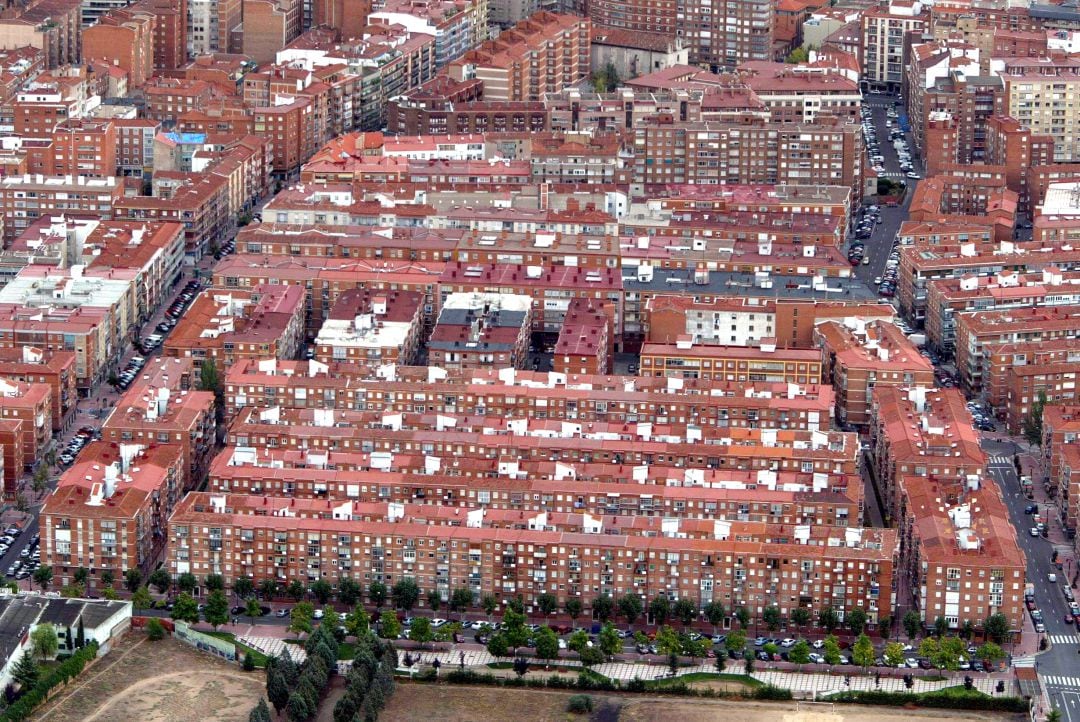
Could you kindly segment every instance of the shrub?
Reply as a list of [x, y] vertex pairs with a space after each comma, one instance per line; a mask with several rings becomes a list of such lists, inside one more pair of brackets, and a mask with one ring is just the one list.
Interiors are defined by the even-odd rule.
[[577, 714], [585, 714], [590, 713], [593, 709], [593, 701], [591, 696], [587, 695], [574, 695], [569, 698], [567, 708], [569, 712]]
[[165, 635], [165, 629], [162, 623], [156, 618], [150, 618], [146, 624], [147, 637], [152, 641], [162, 640]]
[[755, 689], [753, 693], [753, 698], [760, 700], [792, 700], [792, 692], [788, 689], [769, 684], [766, 684]]

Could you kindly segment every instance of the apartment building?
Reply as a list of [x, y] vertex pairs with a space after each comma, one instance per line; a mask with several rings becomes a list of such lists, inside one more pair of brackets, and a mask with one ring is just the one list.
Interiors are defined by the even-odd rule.
[[813, 122], [819, 115], [827, 115], [855, 122], [860, 119], [859, 110], [862, 105], [862, 96], [857, 82], [837, 69], [826, 66], [805, 64], [801, 65], [768, 61], [741, 62], [735, 75], [764, 103], [773, 122]]
[[1054, 162], [1069, 163], [1080, 160], [1080, 138], [1076, 130], [1079, 119], [1075, 109], [1069, 107], [1065, 96], [1076, 92], [1080, 84], [1080, 60], [1066, 55], [1033, 58], [1015, 57], [996, 59], [992, 62], [993, 69], [1004, 81], [1006, 102], [1005, 113], [1029, 129], [1032, 134], [1052, 137], [1054, 149]]
[[83, 56], [86, 60], [103, 62], [124, 71], [127, 76], [128, 87], [133, 90], [141, 88], [154, 72], [155, 19], [152, 14], [121, 7], [117, 7], [98, 18], [95, 23], [83, 30]]
[[613, 307], [584, 298], [575, 298], [570, 303], [554, 349], [554, 372], [570, 374], [601, 374], [610, 373], [613, 367], [614, 348]]
[[518, 132], [542, 132], [550, 129], [550, 115], [543, 101], [498, 101], [482, 100], [484, 82], [476, 78], [461, 82], [440, 74], [427, 83], [389, 100], [387, 104], [387, 131], [392, 134], [413, 135], [434, 135], [447, 133]]
[[441, 0], [434, 2], [415, 0], [389, 0], [382, 4], [382, 8], [369, 14], [368, 19], [370, 25], [401, 25], [411, 32], [434, 36], [437, 67], [442, 67], [484, 42], [488, 36], [488, 18], [490, 3], [473, 0]]
[[11, 382], [26, 383], [39, 383], [48, 385], [51, 390], [50, 396], [52, 403], [51, 418], [54, 432], [68, 429], [74, 419], [77, 395], [74, 352], [66, 351], [57, 351], [47, 352], [42, 349], [29, 346], [0, 348], [0, 378]]
[[822, 362], [820, 353], [810, 349], [779, 349], [766, 338], [758, 347], [700, 344], [685, 336], [672, 344], [662, 343], [644, 343], [641, 349], [641, 375], [684, 379], [701, 378], [715, 380], [784, 382], [801, 385], [821, 383]]
[[429, 362], [433, 366], [449, 369], [482, 368], [487, 366], [521, 368], [527, 363], [532, 329], [532, 298], [523, 295], [471, 292], [467, 293], [450, 293], [443, 299], [437, 320], [427, 345]]
[[446, 71], [450, 78], [459, 82], [474, 79], [482, 80], [485, 101], [540, 101], [547, 92], [558, 92], [588, 76], [591, 67], [590, 44], [591, 22], [578, 16], [539, 12], [500, 34], [496, 39], [482, 42], [448, 64]]
[[248, 289], [207, 289], [198, 295], [163, 344], [163, 356], [171, 358], [191, 358], [196, 364], [211, 361], [223, 372], [239, 359], [296, 358], [304, 339], [304, 290], [297, 286], [275, 286], [261, 285]]
[[930, 14], [919, 0], [890, 0], [887, 5], [866, 10], [861, 16], [862, 46], [862, 83], [866, 89], [899, 91], [904, 79], [904, 69], [906, 65], [912, 37], [921, 35], [929, 28]]
[[346, 291], [339, 296], [314, 340], [315, 358], [322, 363], [345, 362], [376, 367], [385, 364], [411, 364], [417, 361], [424, 335], [423, 295], [415, 291], [392, 291], [388, 293], [357, 288]]
[[[701, 604], [716, 599], [729, 609], [746, 604], [754, 612], [776, 603], [784, 613], [796, 607], [830, 606], [843, 611], [863, 607], [875, 622], [881, 599], [891, 600], [892, 564], [897, 542], [893, 530], [816, 531], [814, 543], [780, 543], [765, 541], [734, 541], [721, 529], [711, 537], [685, 538], [676, 530], [671, 536], [651, 537], [631, 535], [498, 528], [488, 524], [457, 526], [422, 523], [412, 517], [364, 521], [353, 503], [343, 503], [326, 519], [325, 503], [235, 495], [191, 494], [180, 504], [170, 523], [168, 568], [173, 575], [222, 573], [228, 583], [241, 574], [257, 580], [324, 579], [332, 583], [346, 573], [363, 585], [375, 581], [391, 584], [404, 577], [413, 577], [423, 589], [434, 589], [446, 596], [454, 587], [469, 587], [478, 597], [486, 592], [508, 599], [519, 595], [530, 610], [540, 593], [554, 593], [561, 602], [578, 596], [588, 605], [597, 594], [684, 597]], [[416, 558], [428, 547], [436, 562], [421, 569]], [[619, 563], [629, 564], [632, 574], [616, 574]]]
[[123, 186], [116, 177], [92, 178], [71, 175], [59, 176], [25, 175], [0, 177], [0, 210], [2, 214], [4, 239], [8, 242], [20, 235], [41, 216], [61, 214], [86, 214], [106, 220], [112, 217], [114, 205], [123, 197]]
[[963, 396], [958, 389], [929, 389], [922, 387], [885, 386], [876, 388], [872, 397], [870, 435], [871, 472], [888, 519], [899, 521], [903, 518], [903, 491], [909, 477], [921, 477], [936, 485], [943, 504], [950, 506], [959, 503], [967, 492], [979, 488], [985, 470], [986, 454], [982, 449]]
[[122, 579], [128, 570], [138, 570], [145, 580], [165, 555], [168, 519], [183, 494], [183, 454], [178, 444], [120, 444], [101, 441], [89, 444], [81, 453], [76, 463], [61, 475], [57, 488], [46, 500], [40, 515], [42, 563], [53, 568], [55, 583], [66, 585], [73, 583], [75, 571], [80, 568], [88, 569], [92, 582], [100, 584], [106, 570], [116, 579]]
[[0, 420], [21, 420], [21, 436], [14, 441], [22, 446], [24, 461], [23, 468], [13, 470], [16, 475], [29, 470], [31, 466], [40, 460], [52, 444], [53, 425], [52, 416], [52, 389], [48, 384], [34, 382], [30, 383], [0, 379]]
[[844, 322], [826, 321], [815, 326], [816, 343], [821, 349], [824, 381], [831, 383], [836, 399], [836, 418], [839, 423], [865, 429], [871, 421], [871, 398], [875, 389], [890, 386], [934, 388], [934, 369], [929, 360], [920, 354], [916, 346], [893, 324], [887, 321], [874, 321], [866, 323], [856, 319]]
[[1060, 507], [1064, 515], [1062, 522], [1067, 529], [1076, 530], [1080, 514], [1080, 469], [1074, 452], [1078, 448], [1077, 441], [1080, 436], [1080, 406], [1073, 404], [1052, 404], [1044, 407], [1041, 451], [1044, 467], [1048, 472], [1048, 478], [1044, 479], [1061, 501]]

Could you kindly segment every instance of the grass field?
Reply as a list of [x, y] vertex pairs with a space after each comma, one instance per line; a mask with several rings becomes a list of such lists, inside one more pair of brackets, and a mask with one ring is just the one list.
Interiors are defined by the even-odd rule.
[[244, 722], [262, 693], [265, 677], [259, 672], [243, 674], [238, 667], [169, 638], [152, 643], [140, 632], [130, 632], [109, 652], [35, 714], [34, 719], [43, 722], [186, 722], [193, 720], [209, 722]]

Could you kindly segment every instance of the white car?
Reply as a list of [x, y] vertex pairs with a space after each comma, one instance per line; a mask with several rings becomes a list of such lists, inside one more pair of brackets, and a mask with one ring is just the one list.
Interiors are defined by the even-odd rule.
[[918, 660], [912, 657], [908, 657], [905, 661], [907, 667], [911, 669], [918, 669]]
[[1048, 576], [1048, 581], [1051, 583], [1056, 583], [1057, 579], [1057, 577], [1055, 573], [1049, 573]]
[[316, 619], [322, 619], [324, 616], [324, 611], [321, 609], [315, 609], [313, 613], [313, 618]]
[[786, 638], [781, 641], [780, 646], [786, 648], [794, 646], [796, 642], [796, 640], [792, 638]]
[[431, 621], [431, 627], [436, 628], [441, 627], [447, 623], [447, 619], [437, 618], [433, 618]]
[[815, 649], [822, 649], [824, 645], [824, 641], [819, 639], [820, 640], [817, 640], [813, 641], [811, 646]]
[[822, 664], [825, 660], [823, 656], [819, 654], [815, 653], [810, 653], [809, 658], [810, 662], [817, 664]]

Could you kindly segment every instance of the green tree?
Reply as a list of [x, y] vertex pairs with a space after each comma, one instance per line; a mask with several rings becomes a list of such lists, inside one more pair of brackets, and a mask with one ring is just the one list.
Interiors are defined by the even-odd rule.
[[220, 574], [212, 573], [207, 575], [204, 581], [204, 585], [208, 591], [223, 591], [225, 587], [225, 582], [224, 577]]
[[153, 601], [147, 587], [143, 586], [136, 589], [131, 598], [132, 605], [135, 610], [140, 610], [147, 609], [153, 606]]
[[576, 625], [576, 621], [583, 612], [583, 604], [579, 598], [575, 597], [569, 597], [564, 604], [564, 609], [568, 616], [570, 616], [573, 624]]
[[883, 656], [884, 660], [888, 666], [895, 668], [899, 667], [904, 661], [904, 652], [903, 645], [898, 642], [890, 642], [885, 646]]
[[290, 623], [288, 629], [298, 634], [310, 634], [313, 628], [312, 623], [314, 612], [314, 606], [309, 602], [300, 602], [294, 605], [290, 613]]
[[279, 659], [273, 659], [268, 663], [267, 676], [267, 695], [271, 703], [279, 714], [287, 705], [290, 693], [290, 684], [286, 677], [285, 668], [286, 663]]
[[830, 634], [839, 626], [839, 617], [835, 609], [830, 606], [825, 606], [820, 609], [818, 615], [818, 626]]
[[491, 594], [485, 594], [481, 600], [481, 606], [488, 617], [488, 620], [491, 621], [496, 610], [497, 610], [499, 603], [497, 598]]
[[33, 572], [33, 582], [38, 585], [42, 592], [47, 591], [53, 579], [53, 571], [51, 566], [43, 565]]
[[442, 607], [442, 599], [441, 594], [436, 588], [428, 591], [426, 598], [427, 604], [434, 614], [436, 612]]
[[807, 664], [810, 660], [810, 645], [804, 639], [800, 639], [789, 651], [789, 661], [795, 664], [800, 665]]
[[976, 658], [982, 660], [989, 666], [996, 666], [1002, 660], [1006, 658], [1004, 650], [997, 644], [993, 642], [986, 642], [978, 648], [976, 652]]
[[949, 627], [947, 620], [944, 616], [938, 616], [934, 622], [934, 629], [936, 636], [941, 637], [945, 636], [947, 634]]
[[559, 649], [558, 638], [556, 634], [550, 627], [544, 626], [539, 629], [536, 634], [536, 656], [541, 659], [550, 660], [558, 658], [559, 654]]
[[374, 581], [369, 584], [368, 591], [368, 596], [369, 600], [376, 610], [380, 610], [386, 603], [388, 596], [388, 591], [386, 585], [378, 581]]
[[770, 642], [764, 645], [762, 649], [771, 659], [775, 657], [779, 652], [779, 647], [776, 643]]
[[809, 58], [808, 52], [803, 47], [797, 47], [789, 53], [785, 59], [785, 62], [791, 64], [798, 64], [807, 62]]
[[1046, 722], [1061, 722], [1062, 718], [1062, 712], [1058, 709], [1053, 709], [1046, 715]]
[[1026, 441], [1033, 446], [1041, 446], [1042, 442], [1043, 428], [1043, 415], [1047, 397], [1044, 391], [1040, 391], [1036, 400], [1033, 402], [1028, 414], [1024, 419], [1022, 425], [1022, 433]]
[[419, 616], [413, 620], [410, 627], [409, 634], [409, 639], [420, 644], [421, 648], [434, 639], [434, 633], [431, 624], [431, 620], [426, 617]]
[[823, 654], [826, 664], [835, 666], [840, 663], [841, 659], [839, 641], [835, 635], [830, 634], [825, 638], [823, 646]]
[[648, 611], [655, 625], [662, 626], [666, 623], [671, 614], [671, 605], [670, 601], [666, 596], [658, 595], [649, 602]]
[[730, 632], [727, 636], [725, 643], [726, 648], [737, 654], [741, 654], [745, 649], [747, 640], [745, 631], [741, 629], [737, 629]]
[[655, 642], [658, 652], [665, 655], [678, 655], [682, 650], [682, 643], [678, 636], [671, 627], [667, 625], [663, 625], [659, 629], [655, 638]]
[[268, 707], [265, 700], [261, 696], [256, 706], [249, 715], [249, 722], [272, 722], [272, 718]]
[[778, 630], [781, 624], [781, 610], [776, 606], [768, 606], [763, 610], [762, 617], [763, 622], [769, 631], [774, 631]]
[[358, 638], [358, 639], [367, 634], [370, 629], [370, 616], [362, 605], [357, 604], [345, 617], [344, 624], [348, 634]]
[[114, 584], [115, 580], [115, 576], [112, 570], [108, 569], [104, 569], [101, 574], [101, 582], [104, 587], [111, 588]]
[[300, 580], [294, 579], [289, 582], [285, 590], [286, 595], [295, 602], [298, 602], [304, 598], [306, 591], [304, 584]]
[[922, 621], [918, 612], [914, 610], [909, 610], [904, 615], [902, 619], [902, 624], [906, 634], [910, 640], [914, 640], [918, 635], [922, 625]]
[[735, 611], [735, 616], [741, 628], [745, 630], [749, 627], [751, 616], [749, 609], [744, 606], [740, 606]]
[[553, 615], [558, 609], [558, 598], [553, 594], [545, 592], [537, 596], [536, 601], [536, 607], [546, 617]]
[[494, 657], [499, 657], [508, 656], [510, 651], [510, 646], [504, 634], [500, 633], [494, 633], [489, 639], [486, 646], [487, 651]]
[[852, 649], [852, 659], [853, 663], [865, 669], [872, 665], [874, 661], [874, 649], [873, 644], [869, 637], [865, 634], [859, 634]]
[[310, 585], [310, 592], [318, 601], [320, 605], [325, 605], [331, 597], [333, 591], [331, 585], [326, 580], [319, 578]]
[[350, 577], [342, 577], [338, 582], [337, 599], [343, 604], [349, 607], [353, 607], [360, 601], [362, 594], [362, 590], [360, 584]]
[[958, 670], [961, 657], [963, 657], [966, 651], [966, 646], [963, 641], [959, 637], [951, 636], [940, 638], [938, 648], [938, 659], [935, 664], [940, 668], [952, 671]]
[[959, 632], [959, 636], [965, 640], [969, 640], [973, 638], [975, 633], [975, 626], [971, 619], [967, 619], [961, 626]]
[[157, 590], [159, 594], [163, 594], [167, 592], [171, 586], [172, 582], [171, 578], [167, 570], [163, 568], [158, 568], [153, 571], [149, 577], [148, 582]]
[[686, 597], [680, 597], [675, 603], [672, 610], [674, 617], [680, 621], [684, 628], [690, 625], [696, 619], [698, 612], [698, 607], [693, 601]]
[[797, 607], [791, 610], [790, 617], [791, 622], [799, 629], [802, 629], [810, 624], [812, 617], [811, 611], [807, 608], [803, 607]]
[[206, 605], [203, 611], [205, 620], [216, 630], [222, 625], [226, 624], [229, 619], [229, 607], [228, 600], [224, 592], [219, 589], [212, 592], [207, 600]]
[[515, 655], [518, 648], [525, 645], [529, 637], [529, 631], [526, 625], [527, 618], [524, 614], [519, 612], [509, 605], [504, 611], [502, 622], [502, 628], [501, 633], [505, 638], [509, 646], [514, 650]]
[[39, 464], [32, 477], [32, 488], [35, 493], [39, 494], [47, 488], [49, 479], [49, 473], [48, 466], [43, 463]]
[[395, 608], [401, 609], [408, 614], [415, 607], [419, 600], [420, 596], [420, 590], [414, 578], [406, 577], [394, 584], [391, 590], [391, 595]]
[[[183, 592], [192, 595], [198, 585], [197, 579], [192, 573], [187, 572], [179, 574], [177, 581], [177, 587]], [[107, 582], [103, 573], [102, 579], [103, 583], [107, 586], [111, 585], [111, 571], [110, 574], [110, 580]]]
[[750, 675], [754, 673], [755, 659], [753, 654], [749, 649], [743, 654], [744, 664], [744, 672], [746, 675]]
[[278, 583], [273, 579], [269, 578], [265, 578], [260, 581], [258, 587], [261, 598], [265, 601], [270, 601], [278, 594]]
[[705, 617], [712, 626], [714, 634], [718, 633], [719, 628], [726, 616], [726, 611], [722, 603], [717, 601], [710, 601], [704, 605], [702, 610]]
[[396, 616], [393, 612], [388, 610], [382, 613], [379, 620], [380, 634], [384, 639], [397, 639], [401, 634], [401, 625]]
[[632, 628], [633, 625], [642, 614], [644, 606], [640, 596], [636, 594], [630, 593], [619, 597], [617, 605], [621, 616], [627, 621], [628, 626]]
[[590, 642], [588, 634], [583, 630], [577, 630], [569, 637], [567, 645], [570, 650], [580, 654], [582, 651], [590, 646]]
[[125, 587], [129, 592], [133, 593], [141, 586], [142, 580], [142, 573], [136, 568], [125, 570], [124, 577], [124, 581]]
[[601, 650], [607, 657], [611, 657], [622, 651], [622, 639], [614, 625], [609, 622], [604, 624], [600, 632], [598, 639], [599, 646]]
[[249, 618], [252, 624], [254, 624], [256, 618], [262, 616], [262, 610], [258, 600], [253, 597], [249, 597], [246, 601], [245, 606], [245, 613]]
[[867, 622], [867, 614], [862, 608], [856, 608], [847, 615], [846, 622], [848, 627], [854, 636], [860, 636], [865, 629]]
[[1008, 619], [1003, 613], [997, 613], [988, 617], [984, 622], [984, 629], [989, 639], [996, 644], [1000, 645], [1005, 643], [1009, 636], [1010, 632], [1010, 624]]
[[157, 641], [163, 639], [165, 635], [165, 628], [161, 621], [156, 618], [150, 618], [147, 622], [146, 627], [148, 639], [152, 641]]
[[886, 615], [878, 619], [878, 626], [880, 633], [883, 638], [887, 638], [891, 631], [893, 623], [892, 616]]
[[19, 660], [13, 669], [12, 674], [14, 681], [18, 683], [22, 691], [28, 691], [36, 685], [39, 677], [39, 671], [32, 654], [24, 654]]
[[451, 592], [448, 604], [449, 611], [458, 613], [462, 619], [464, 614], [473, 603], [474, 596], [470, 589], [463, 587], [457, 587]]
[[58, 648], [58, 642], [56, 628], [50, 623], [43, 623], [34, 628], [30, 635], [30, 644], [33, 654], [39, 656], [43, 661], [55, 656]]
[[238, 600], [244, 600], [252, 596], [255, 591], [255, 585], [252, 579], [246, 576], [242, 576], [235, 579], [232, 589], [233, 593]]
[[103, 598], [109, 601], [115, 601], [119, 599], [119, 595], [116, 591], [112, 586], [107, 586], [102, 590], [102, 594]]
[[181, 592], [177, 598], [170, 613], [170, 617], [175, 620], [184, 621], [190, 624], [198, 623], [200, 616], [198, 606], [193, 597], [186, 592]]
[[614, 602], [610, 596], [604, 593], [594, 599], [592, 605], [592, 612], [594, 617], [602, 622], [606, 622], [612, 617], [614, 610]]
[[[305, 722], [313, 716], [313, 712], [305, 695], [298, 691], [292, 693], [289, 697], [287, 705], [287, 711], [289, 722]], [[203, 368], [206, 368], [208, 363], [212, 366], [214, 362], [204, 362]]]
[[74, 583], [81, 585], [85, 588], [89, 583], [90, 576], [89, 571], [86, 567], [79, 566], [73, 573], [73, 579]]
[[587, 647], [579, 653], [579, 660], [584, 667], [588, 668], [597, 664], [605, 662], [605, 656], [601, 650], [597, 647]]

